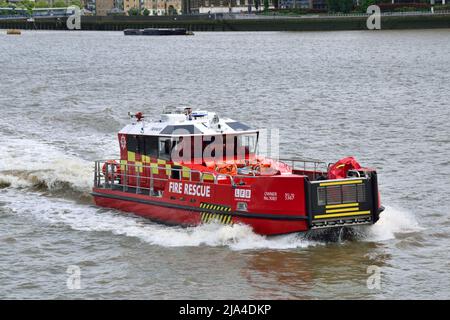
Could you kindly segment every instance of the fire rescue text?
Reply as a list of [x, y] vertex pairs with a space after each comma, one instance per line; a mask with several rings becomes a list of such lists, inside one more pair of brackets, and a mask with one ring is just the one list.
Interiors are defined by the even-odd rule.
[[174, 193], [183, 194], [193, 196], [206, 197], [210, 197], [210, 186], [200, 185], [185, 183], [183, 188], [183, 183], [181, 182], [170, 182], [169, 185], [169, 192]]

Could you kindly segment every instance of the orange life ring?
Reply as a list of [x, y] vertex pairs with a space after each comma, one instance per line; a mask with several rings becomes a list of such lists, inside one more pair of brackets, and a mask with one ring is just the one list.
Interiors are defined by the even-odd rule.
[[109, 181], [113, 181], [117, 179], [119, 174], [120, 174], [120, 165], [114, 160], [108, 160], [103, 164], [102, 169], [103, 175], [106, 176], [106, 168], [107, 164], [109, 165], [108, 168], [108, 175], [107, 177]]
[[236, 175], [237, 173], [237, 166], [234, 164], [219, 164], [221, 165], [216, 165], [216, 171], [220, 173], [225, 174]]

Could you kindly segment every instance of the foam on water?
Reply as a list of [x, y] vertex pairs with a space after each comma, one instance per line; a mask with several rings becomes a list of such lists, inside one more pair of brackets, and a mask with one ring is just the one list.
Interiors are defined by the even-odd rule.
[[[66, 154], [55, 147], [44, 143], [28, 139], [6, 138], [0, 136], [0, 152], [3, 156], [3, 160], [0, 164], [0, 187], [10, 189], [4, 190], [3, 197], [18, 198], [9, 204], [17, 214], [28, 214], [52, 224], [62, 223], [76, 230], [91, 231], [108, 231], [114, 234], [135, 237], [150, 244], [165, 246], [227, 246], [234, 250], [257, 249], [286, 249], [301, 248], [326, 243], [316, 236], [312, 238], [310, 234], [295, 234], [273, 237], [266, 237], [255, 234], [250, 227], [242, 225], [226, 226], [218, 224], [208, 224], [193, 228], [169, 227], [153, 223], [143, 219], [113, 211], [84, 205], [65, 199], [68, 191], [84, 195], [90, 192], [92, 185], [92, 163]], [[355, 229], [356, 239], [367, 241], [383, 241], [395, 238], [396, 233], [414, 232], [422, 230], [413, 214], [405, 210], [387, 206], [376, 225]], [[15, 190], [29, 187], [38, 187], [38, 191], [48, 190], [56, 193], [60, 198], [49, 198], [35, 192]]]
[[83, 194], [89, 192], [92, 186], [92, 173], [93, 167], [92, 163], [67, 154], [50, 145], [35, 140], [15, 138], [0, 136], [0, 154], [2, 154], [2, 160], [0, 163], [0, 185], [19, 188], [35, 186], [53, 191], [67, 191], [69, 190]]
[[379, 221], [368, 229], [365, 235], [364, 239], [368, 241], [383, 241], [387, 240], [394, 239], [396, 234], [417, 232], [423, 230], [423, 227], [421, 227], [416, 219], [415, 215], [411, 212], [401, 208], [397, 208], [389, 206], [386, 206], [385, 211], [381, 213]]
[[[72, 201], [59, 199], [51, 199], [36, 193], [19, 194], [16, 190], [10, 189], [3, 192], [0, 196], [7, 202], [7, 206], [16, 214], [30, 216], [53, 225], [64, 224], [75, 230], [86, 231], [105, 231], [124, 236], [135, 237], [147, 243], [169, 247], [196, 246], [206, 245], [211, 246], [227, 246], [235, 250], [267, 248], [278, 249], [301, 248], [316, 244], [298, 235], [291, 235], [273, 238], [269, 238], [253, 233], [250, 227], [242, 225], [226, 226], [214, 223], [191, 228], [171, 227], [153, 223], [144, 219], [111, 210], [101, 209], [91, 206], [80, 205]], [[21, 197], [20, 201], [15, 198]]]
[[[148, 220], [131, 215], [127, 215], [117, 211], [79, 204], [69, 200], [49, 198], [38, 193], [25, 193], [12, 189], [5, 189], [0, 195], [0, 199], [4, 200], [9, 208], [16, 214], [29, 216], [52, 225], [64, 225], [76, 230], [91, 232], [102, 231], [118, 235], [137, 238], [149, 244], [170, 247], [197, 246], [226, 246], [233, 250], [266, 249], [296, 249], [325, 244], [325, 241], [310, 238], [308, 234], [294, 234], [272, 237], [266, 237], [254, 233], [249, 226], [241, 225], [226, 226], [214, 223], [191, 228], [171, 227], [153, 223]], [[417, 223], [409, 213], [392, 208], [388, 208], [376, 225], [361, 230], [357, 237], [369, 241], [382, 241], [395, 238], [396, 233], [416, 231], [420, 228]]]

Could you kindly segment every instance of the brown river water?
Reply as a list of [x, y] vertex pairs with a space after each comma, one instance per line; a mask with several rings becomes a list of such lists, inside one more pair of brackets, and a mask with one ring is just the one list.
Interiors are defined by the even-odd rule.
[[[0, 34], [0, 298], [119, 299], [389, 299], [450, 299], [450, 193], [450, 30], [404, 31], [213, 33], [198, 33], [191, 37], [125, 37], [119, 32], [61, 32], [27, 31], [16, 37]], [[376, 225], [357, 229], [357, 235], [349, 239], [336, 234], [332, 241], [308, 234], [294, 234], [269, 238], [254, 234], [249, 227], [210, 224], [186, 229], [159, 225], [138, 217], [95, 207], [89, 195], [93, 179], [93, 160], [118, 157], [120, 147], [115, 134], [128, 122], [127, 111], [141, 111], [153, 117], [166, 105], [188, 105], [217, 112], [255, 127], [280, 129], [280, 153], [285, 157], [308, 156], [331, 162], [352, 154], [364, 165], [377, 168], [383, 205], [387, 208]], [[70, 289], [67, 283], [71, 266], [80, 270], [80, 289]], [[377, 285], [373, 286], [371, 275], [377, 275]]]

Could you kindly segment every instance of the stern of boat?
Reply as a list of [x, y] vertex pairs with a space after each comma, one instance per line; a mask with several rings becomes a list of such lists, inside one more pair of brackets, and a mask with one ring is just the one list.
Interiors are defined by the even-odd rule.
[[306, 189], [309, 194], [308, 213], [310, 229], [318, 229], [336, 227], [375, 224], [377, 222], [380, 214], [384, 209], [380, 204], [377, 176], [376, 171], [366, 171], [362, 176], [358, 177], [335, 180], [306, 181]]

